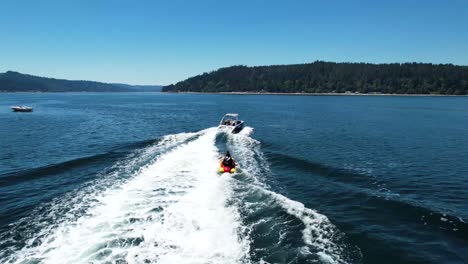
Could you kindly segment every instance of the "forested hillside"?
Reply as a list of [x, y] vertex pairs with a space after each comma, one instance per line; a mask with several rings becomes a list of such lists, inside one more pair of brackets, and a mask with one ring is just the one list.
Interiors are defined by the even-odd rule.
[[0, 92], [125, 92], [144, 91], [144, 90], [128, 86], [125, 87], [117, 85], [91, 81], [75, 81], [42, 77], [24, 74], [11, 71], [0, 74]]
[[208, 73], [189, 78], [176, 84], [163, 87], [163, 91], [168, 92], [261, 92], [284, 93], [343, 93], [347, 92], [372, 93], [405, 94], [438, 94], [461, 95], [468, 94], [468, 67], [448, 64], [404, 63], [379, 64], [357, 63], [338, 63], [317, 61], [309, 64], [283, 65], [249, 67], [245, 66], [235, 66], [224, 68]]

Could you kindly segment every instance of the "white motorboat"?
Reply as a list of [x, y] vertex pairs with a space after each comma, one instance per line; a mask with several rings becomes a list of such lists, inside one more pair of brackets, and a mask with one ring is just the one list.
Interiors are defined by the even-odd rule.
[[235, 113], [228, 113], [224, 115], [219, 124], [219, 129], [223, 129], [231, 132], [232, 133], [236, 133], [240, 132], [243, 128], [244, 126], [244, 122], [243, 120], [239, 120], [239, 114]]
[[24, 106], [12, 106], [11, 109], [15, 112], [32, 112], [33, 110], [33, 108], [32, 107]]

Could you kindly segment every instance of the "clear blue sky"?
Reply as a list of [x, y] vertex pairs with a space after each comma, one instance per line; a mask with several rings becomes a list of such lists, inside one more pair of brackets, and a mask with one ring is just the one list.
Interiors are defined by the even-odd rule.
[[426, 62], [468, 65], [468, 0], [450, 0], [334, 1], [291, 1], [258, 0], [208, 1], [169, 1], [39, 0], [0, 0], [0, 72], [13, 70], [36, 75], [70, 79], [80, 79], [137, 84], [169, 84], [197, 74], [232, 65], [262, 65], [304, 63], [319, 60], [342, 62]]

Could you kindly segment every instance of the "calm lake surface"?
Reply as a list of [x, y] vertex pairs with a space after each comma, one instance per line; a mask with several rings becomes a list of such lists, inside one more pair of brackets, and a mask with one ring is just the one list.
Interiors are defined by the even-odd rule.
[[[115, 93], [109, 94], [75, 93], [51, 94], [28, 93], [14, 94], [2, 93], [0, 97], [0, 259], [2, 263], [260, 263], [429, 263], [468, 263], [468, 97], [313, 96], [223, 95], [140, 93]], [[221, 117], [227, 112], [238, 112], [248, 127], [235, 135], [218, 131], [216, 127]], [[231, 176], [217, 173], [218, 159], [228, 149], [240, 165], [239, 172]], [[34, 107], [33, 113], [12, 113], [9, 106], [20, 104]]]

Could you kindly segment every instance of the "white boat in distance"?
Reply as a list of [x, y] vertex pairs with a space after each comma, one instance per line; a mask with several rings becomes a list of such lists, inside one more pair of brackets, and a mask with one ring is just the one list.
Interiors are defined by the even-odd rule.
[[24, 106], [11, 106], [11, 109], [15, 112], [32, 112], [33, 110], [33, 108], [32, 107]]
[[242, 130], [244, 126], [244, 122], [243, 120], [239, 120], [239, 114], [235, 113], [226, 113], [222, 118], [219, 124], [219, 129], [224, 129], [229, 131], [232, 133], [237, 133]]

